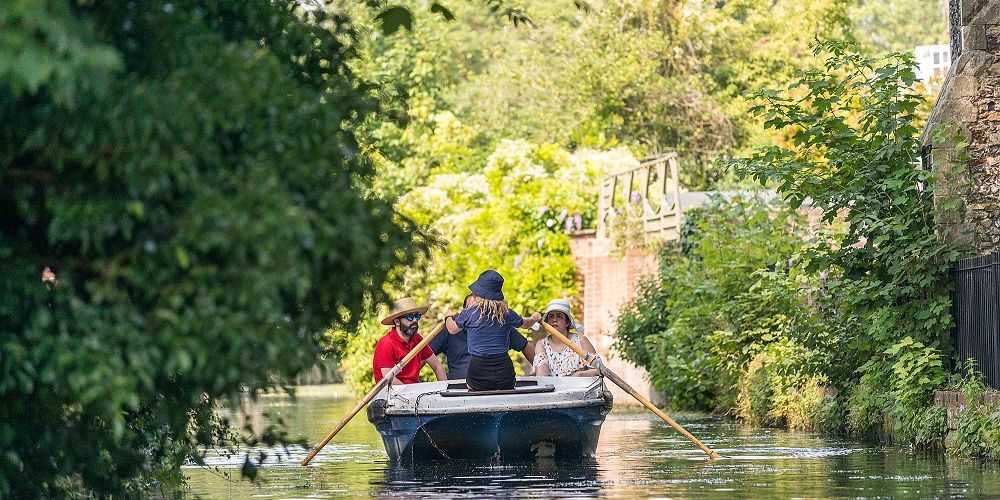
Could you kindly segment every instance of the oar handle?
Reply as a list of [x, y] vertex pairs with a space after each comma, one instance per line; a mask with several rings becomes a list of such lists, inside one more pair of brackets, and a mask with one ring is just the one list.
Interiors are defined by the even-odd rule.
[[328, 442], [332, 440], [335, 435], [363, 408], [371, 401], [378, 392], [388, 385], [409, 362], [423, 350], [435, 336], [441, 332], [444, 327], [444, 322], [442, 321], [425, 337], [398, 363], [386, 374], [338, 424], [307, 456], [301, 463], [302, 467], [308, 465], [311, 461]]
[[[682, 426], [675, 421], [646, 398], [640, 394], [619, 376], [598, 360], [597, 367], [602, 375], [606, 376], [622, 389], [641, 403], [647, 408], [684, 436], [708, 455], [710, 459], [718, 459], [722, 456], [709, 448]], [[585, 360], [589, 359], [587, 353], [555, 328], [541, 320], [540, 323], [549, 335], [553, 336], [568, 347]]]

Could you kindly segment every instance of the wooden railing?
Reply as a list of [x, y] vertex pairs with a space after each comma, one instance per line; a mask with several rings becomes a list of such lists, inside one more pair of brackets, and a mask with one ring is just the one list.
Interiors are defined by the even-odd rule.
[[668, 237], [678, 237], [683, 214], [680, 199], [680, 192], [678, 180], [678, 162], [676, 153], [668, 153], [643, 160], [639, 166], [614, 173], [605, 177], [602, 183], [599, 199], [597, 227], [598, 235], [605, 237], [609, 236], [609, 228], [617, 217], [627, 217], [640, 220], [648, 233], [668, 233]]

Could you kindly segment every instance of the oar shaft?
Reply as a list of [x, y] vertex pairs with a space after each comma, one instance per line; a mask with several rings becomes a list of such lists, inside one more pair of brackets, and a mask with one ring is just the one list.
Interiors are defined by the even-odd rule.
[[678, 432], [684, 436], [704, 452], [712, 459], [722, 458], [718, 453], [711, 449], [655, 405], [647, 398], [643, 396], [615, 373], [605, 368], [604, 373], [610, 379], [617, 385], [636, 399]]
[[311, 461], [319, 452], [327, 444], [342, 430], [352, 418], [373, 399], [378, 392], [391, 383], [392, 379], [416, 356], [422, 351], [437, 334], [439, 334], [444, 327], [444, 322], [442, 321], [425, 337], [398, 363], [367, 393], [364, 397], [338, 424], [307, 456], [301, 463], [302, 467], [308, 465]]
[[[722, 458], [719, 454], [705, 445], [682, 426], [675, 421], [646, 398], [640, 394], [619, 376], [604, 365], [600, 372], [641, 403], [648, 409], [655, 414], [701, 449], [712, 459]], [[541, 324], [549, 335], [553, 336], [571, 349], [583, 359], [587, 359], [587, 354], [582, 348], [571, 341], [564, 334], [542, 320]]]

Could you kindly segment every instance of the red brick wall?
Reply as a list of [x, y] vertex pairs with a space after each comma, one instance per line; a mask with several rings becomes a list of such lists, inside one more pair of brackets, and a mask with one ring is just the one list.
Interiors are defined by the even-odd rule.
[[[594, 233], [582, 233], [573, 236], [570, 242], [573, 255], [576, 264], [582, 292], [577, 301], [582, 316], [577, 320], [584, 325], [584, 332], [604, 358], [610, 368], [620, 375], [639, 392], [656, 401], [663, 399], [652, 390], [645, 370], [627, 362], [610, 351], [614, 339], [615, 323], [622, 307], [635, 296], [635, 290], [641, 279], [655, 273], [659, 267], [656, 256], [650, 252], [629, 251], [623, 256], [614, 256], [611, 239], [597, 237]], [[626, 404], [635, 402], [631, 397], [613, 387], [617, 403]]]

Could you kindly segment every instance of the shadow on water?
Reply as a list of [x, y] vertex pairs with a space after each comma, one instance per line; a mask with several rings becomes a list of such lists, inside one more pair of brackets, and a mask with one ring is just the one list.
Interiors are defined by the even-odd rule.
[[[422, 464], [406, 468], [389, 464], [376, 431], [362, 415], [356, 418], [327, 446], [311, 467], [298, 467], [307, 450], [294, 450], [280, 462], [268, 462], [261, 470], [262, 483], [255, 485], [238, 479], [243, 457], [210, 456], [209, 467], [186, 467], [192, 496], [215, 499], [258, 498], [337, 498], [363, 496], [421, 498], [489, 497], [580, 498], [624, 498], [656, 496], [692, 498], [773, 497], [980, 497], [1000, 494], [1000, 472], [996, 465], [944, 456], [940, 453], [915, 454], [899, 448], [880, 447], [854, 441], [779, 430], [745, 428], [725, 420], [690, 417], [681, 419], [686, 427], [727, 458], [708, 463], [701, 452], [648, 413], [617, 408], [603, 426], [596, 459], [581, 461], [545, 460], [526, 463], [492, 464], [461, 462]], [[342, 386], [305, 387], [294, 404], [284, 397], [265, 397], [253, 411], [282, 417], [292, 432], [316, 443], [355, 402]], [[281, 450], [264, 450], [280, 455]]]
[[488, 465], [469, 462], [423, 465], [412, 467], [393, 466], [386, 469], [382, 479], [372, 484], [371, 493], [383, 497], [416, 497], [443, 496], [447, 498], [464, 497], [480, 497], [537, 496], [546, 497], [575, 496], [597, 496], [600, 491], [597, 460], [573, 461], [557, 461], [550, 459], [541, 459], [532, 462]]

